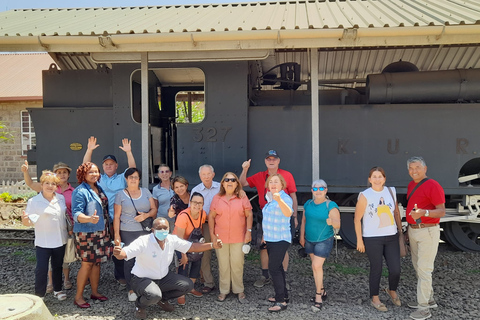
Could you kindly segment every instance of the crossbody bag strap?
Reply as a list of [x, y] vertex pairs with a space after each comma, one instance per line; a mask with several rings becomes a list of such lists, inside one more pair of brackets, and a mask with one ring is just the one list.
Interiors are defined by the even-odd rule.
[[133, 200], [128, 190], [126, 189], [124, 189], [127, 193], [131, 201], [137, 215], [139, 215], [139, 214], [138, 210], [137, 210]]
[[203, 215], [203, 209], [200, 215], [200, 220], [198, 228], [197, 226], [196, 228], [190, 216], [187, 212], [184, 211], [180, 212], [186, 214], [190, 221], [194, 229], [200, 228], [201, 224], [201, 222]]
[[406, 200], [407, 198], [407, 204], [408, 206], [408, 202], [411, 197], [414, 193], [422, 184], [428, 180], [429, 180], [429, 178], [425, 178], [421, 180], [410, 193], [411, 194], [407, 194]]

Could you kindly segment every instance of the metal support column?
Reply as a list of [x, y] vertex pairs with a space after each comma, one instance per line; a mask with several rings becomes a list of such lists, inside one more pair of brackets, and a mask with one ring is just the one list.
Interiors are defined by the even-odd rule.
[[319, 155], [320, 151], [319, 134], [320, 127], [319, 120], [319, 101], [318, 78], [319, 56], [317, 47], [310, 49], [310, 72], [311, 82], [310, 86], [311, 90], [311, 94], [312, 134], [312, 179], [315, 180], [320, 178], [320, 162]]
[[148, 98], [148, 53], [144, 51], [141, 55], [141, 136], [142, 144], [141, 142], [142, 150], [142, 169], [141, 167], [142, 175], [142, 187], [148, 188], [149, 181], [148, 177], [149, 159], [149, 121]]

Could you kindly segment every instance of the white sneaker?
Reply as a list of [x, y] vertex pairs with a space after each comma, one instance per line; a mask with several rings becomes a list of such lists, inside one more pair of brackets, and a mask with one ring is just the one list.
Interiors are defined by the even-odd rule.
[[54, 297], [55, 297], [60, 301], [66, 300], [67, 296], [65, 292], [61, 291], [56, 292], [55, 290], [54, 292]]
[[129, 291], [128, 294], [128, 300], [131, 302], [135, 302], [137, 300], [137, 296], [135, 292], [130, 293]]
[[[411, 301], [413, 302], [408, 302], [408, 307], [416, 309], [420, 307], [417, 301]], [[428, 308], [436, 308], [438, 307], [437, 303], [433, 300], [432, 300], [428, 302]]]

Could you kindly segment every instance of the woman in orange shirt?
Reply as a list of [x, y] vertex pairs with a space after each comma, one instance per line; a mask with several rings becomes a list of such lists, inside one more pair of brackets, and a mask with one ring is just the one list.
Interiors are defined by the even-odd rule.
[[[194, 192], [190, 201], [190, 207], [180, 212], [176, 218], [175, 227], [173, 234], [184, 240], [188, 240], [194, 229], [200, 229], [196, 231], [201, 232], [206, 219], [206, 214], [203, 209], [204, 199], [200, 193]], [[200, 276], [201, 262], [201, 257], [196, 253], [188, 257], [187, 254], [176, 251], [177, 256], [179, 260], [178, 274], [188, 277], [195, 283], [196, 279]], [[187, 293], [196, 297], [203, 297], [202, 293], [194, 289]], [[185, 305], [185, 296], [182, 296], [177, 299], [177, 303], [180, 305]]]
[[227, 172], [222, 179], [219, 193], [213, 198], [208, 217], [208, 223], [212, 241], [215, 242], [218, 238], [222, 239], [223, 245], [222, 250], [216, 250], [216, 253], [219, 265], [219, 285], [220, 293], [218, 297], [218, 301], [223, 302], [230, 291], [230, 286], [233, 293], [238, 295], [238, 299], [240, 303], [246, 303], [243, 282], [244, 254], [242, 250], [243, 245], [251, 241], [251, 231], [253, 220], [252, 207], [247, 197], [239, 197], [242, 187], [237, 176], [231, 172]]

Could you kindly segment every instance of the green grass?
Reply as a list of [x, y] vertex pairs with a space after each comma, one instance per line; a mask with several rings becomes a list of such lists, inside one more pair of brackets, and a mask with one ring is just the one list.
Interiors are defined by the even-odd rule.
[[471, 270], [467, 270], [467, 273], [473, 274], [477, 274], [480, 273], [480, 269], [473, 269]]
[[21, 249], [14, 252], [13, 251], [13, 256], [24, 258], [26, 261], [35, 263], [36, 261], [36, 257], [35, 252], [31, 252], [30, 250], [21, 250]]
[[366, 274], [369, 272], [368, 271], [362, 268], [353, 266], [347, 266], [337, 263], [333, 263], [331, 264], [329, 263], [325, 265], [330, 265], [334, 267], [336, 271], [342, 274], [349, 275], [355, 275]]
[[4, 241], [0, 242], [0, 247], [22, 247], [31, 246], [31, 243], [22, 242], [10, 241]]

